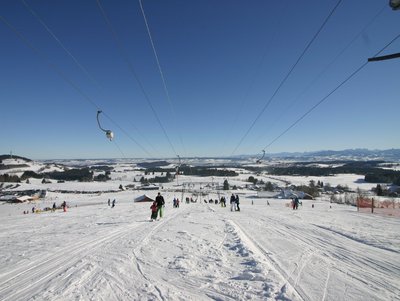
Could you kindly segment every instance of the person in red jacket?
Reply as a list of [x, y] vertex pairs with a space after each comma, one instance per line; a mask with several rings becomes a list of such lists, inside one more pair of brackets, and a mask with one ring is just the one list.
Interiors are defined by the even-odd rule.
[[157, 205], [156, 201], [154, 201], [150, 208], [151, 210], [151, 221], [156, 220], [157, 216]]

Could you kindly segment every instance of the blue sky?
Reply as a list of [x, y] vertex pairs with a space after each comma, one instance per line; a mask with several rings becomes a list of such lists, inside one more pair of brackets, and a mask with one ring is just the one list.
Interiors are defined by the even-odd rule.
[[[103, 16], [96, 0], [74, 1], [24, 1], [4, 0], [0, 2], [0, 33], [1, 37], [0, 94], [1, 103], [0, 154], [12, 153], [35, 159], [68, 158], [83, 158], [228, 156], [234, 154], [260, 154], [265, 147], [267, 152], [330, 150], [353, 148], [386, 149], [400, 148], [399, 129], [400, 98], [399, 93], [400, 59], [370, 63], [302, 120], [275, 142], [269, 144], [359, 67], [400, 33], [400, 12], [391, 10], [386, 0], [342, 1], [315, 40], [273, 98], [271, 97], [337, 2], [332, 0], [288, 1], [165, 1], [143, 0], [143, 6], [169, 94], [169, 101], [166, 95], [138, 1], [99, 1], [116, 33], [118, 44]], [[100, 116], [102, 127], [114, 131], [115, 139], [110, 143], [97, 125], [96, 114], [100, 108], [104, 113]], [[400, 52], [400, 37], [382, 53], [386, 54]], [[268, 102], [265, 112], [257, 118]]]

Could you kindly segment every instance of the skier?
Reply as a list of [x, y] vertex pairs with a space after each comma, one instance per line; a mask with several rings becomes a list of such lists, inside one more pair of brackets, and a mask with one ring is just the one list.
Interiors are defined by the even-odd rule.
[[235, 198], [236, 207], [236, 211], [240, 211], [239, 202], [239, 197], [237, 194]]
[[115, 206], [116, 201], [115, 198], [112, 202], [112, 204], [111, 208], [114, 208]]
[[111, 202], [110, 199], [108, 199], [108, 205], [109, 207]]
[[53, 213], [56, 209], [56, 204], [54, 201], [52, 208]]
[[157, 217], [158, 215], [160, 219], [161, 218], [163, 217], [163, 208], [165, 204], [164, 198], [163, 197], [159, 191], [158, 194], [155, 201], [156, 201], [157, 207]]
[[152, 221], [156, 220], [157, 216], [157, 204], [155, 200], [150, 208], [151, 210], [151, 221]]
[[68, 211], [67, 210], [67, 208], [66, 201], [64, 201], [61, 206], [62, 206], [64, 212]]
[[231, 211], [234, 211], [235, 209], [235, 205], [236, 199], [233, 193], [232, 194], [230, 200]]

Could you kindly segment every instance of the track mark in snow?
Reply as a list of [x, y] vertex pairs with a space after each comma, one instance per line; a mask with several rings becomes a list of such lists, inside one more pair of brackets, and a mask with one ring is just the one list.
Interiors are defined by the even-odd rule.
[[329, 280], [330, 278], [330, 270], [328, 270], [328, 273], [324, 288], [324, 290], [322, 300], [323, 301], [325, 300], [327, 293]]
[[312, 224], [315, 226], [319, 228], [330, 232], [341, 236], [356, 242], [369, 246], [374, 247], [378, 249], [384, 250], [398, 254], [400, 253], [399, 251], [389, 248], [379, 245], [377, 245], [367, 241], [353, 236], [336, 230], [326, 227], [320, 225]]
[[[265, 250], [253, 239], [236, 223], [230, 220], [229, 223], [233, 227], [239, 238], [248, 249], [259, 261], [264, 263], [277, 273], [285, 283], [284, 288], [285, 293], [289, 286], [290, 288], [300, 300], [308, 300], [310, 299], [306, 293], [300, 287], [295, 284], [293, 280], [279, 265], [272, 257], [270, 253]], [[280, 292], [276, 293], [278, 300], [285, 300], [286, 297], [283, 294], [281, 289]]]

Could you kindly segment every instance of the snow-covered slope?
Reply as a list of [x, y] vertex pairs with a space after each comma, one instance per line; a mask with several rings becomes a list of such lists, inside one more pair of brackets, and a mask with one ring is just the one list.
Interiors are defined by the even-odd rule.
[[[290, 210], [282, 200], [270, 200], [270, 207], [261, 199], [241, 198], [241, 212], [233, 212], [218, 205], [201, 203], [181, 204], [180, 208], [172, 208], [173, 193], [165, 194], [166, 201], [165, 216], [157, 222], [149, 222], [150, 212], [149, 203], [133, 203], [133, 192], [125, 191], [114, 195], [70, 197], [68, 202], [71, 206], [66, 213], [61, 211], [23, 215], [21, 211], [32, 208], [29, 204], [12, 205], [2, 204], [0, 210], [0, 300], [9, 300], [399, 300], [400, 266], [400, 220], [358, 213], [354, 207], [334, 205], [331, 209], [329, 203], [306, 200], [298, 211]], [[117, 198], [116, 208], [107, 206], [107, 198]], [[53, 194], [47, 204], [55, 201], [59, 204], [63, 199]]]

